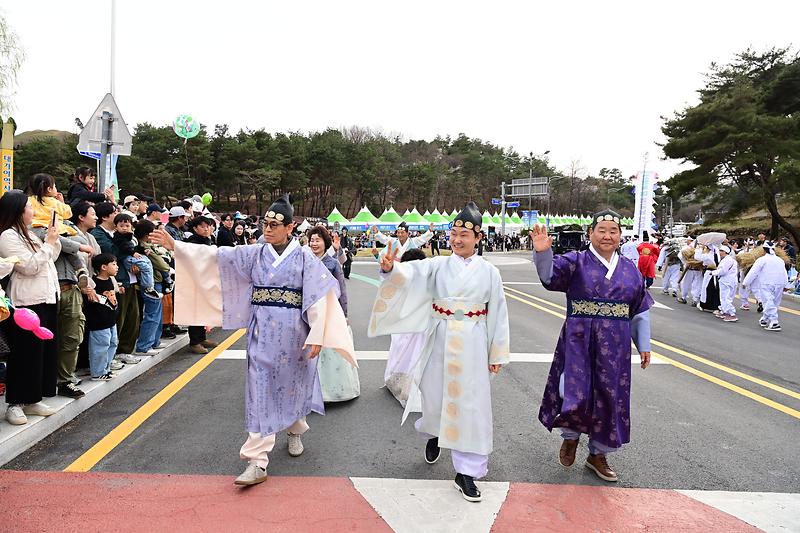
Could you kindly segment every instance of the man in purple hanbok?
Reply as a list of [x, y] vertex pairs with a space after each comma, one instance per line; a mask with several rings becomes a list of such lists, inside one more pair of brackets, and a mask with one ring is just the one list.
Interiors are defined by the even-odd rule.
[[608, 210], [594, 215], [590, 235], [591, 244], [588, 251], [572, 252], [553, 257], [552, 240], [543, 226], [536, 226], [531, 233], [536, 268], [543, 285], [547, 290], [565, 292], [567, 297], [567, 317], [559, 337], [539, 413], [539, 420], [550, 432], [555, 427], [560, 428], [563, 441], [559, 454], [559, 461], [565, 468], [574, 465], [580, 434], [589, 434], [589, 455], [585, 464], [603, 480], [615, 482], [619, 478], [607, 462], [607, 455], [630, 441], [631, 338], [639, 351], [643, 370], [650, 364], [650, 336], [649, 309], [653, 304], [641, 273], [632, 261], [618, 253], [621, 231], [618, 214]]
[[316, 359], [323, 346], [335, 350], [356, 367], [354, 351], [346, 320], [338, 300], [340, 286], [321, 261], [290, 236], [294, 227], [292, 206], [286, 194], [269, 208], [264, 221], [264, 244], [230, 247], [197, 246], [174, 241], [163, 231], [154, 240], [175, 251], [176, 263], [175, 317], [178, 322], [222, 327], [226, 329], [247, 328], [247, 366], [245, 423], [248, 437], [240, 451], [240, 457], [250, 463], [234, 483], [240, 485], [251, 485], [263, 482], [267, 476], [268, 454], [274, 447], [276, 433], [286, 430], [288, 434], [288, 453], [295, 458], [304, 452], [300, 438], [309, 428], [305, 418], [310, 412], [325, 414]]

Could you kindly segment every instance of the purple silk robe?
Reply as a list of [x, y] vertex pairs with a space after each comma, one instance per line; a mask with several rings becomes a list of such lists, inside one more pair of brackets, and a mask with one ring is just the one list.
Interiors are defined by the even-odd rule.
[[[539, 420], [549, 431], [556, 427], [565, 427], [588, 435], [596, 441], [608, 447], [617, 448], [630, 441], [631, 328], [630, 318], [649, 309], [654, 302], [646, 289], [644, 280], [636, 265], [625, 257], [621, 257], [610, 280], [605, 278], [608, 270], [590, 251], [572, 252], [554, 257], [552, 278], [545, 289], [567, 293], [568, 313], [559, 337], [539, 413]], [[596, 303], [607, 304], [628, 304], [627, 317], [604, 318], [581, 316], [581, 311], [591, 307]], [[559, 380], [564, 372], [564, 398], [559, 396]]]
[[[317, 367], [317, 359], [309, 360], [302, 347], [310, 331], [307, 314], [308, 309], [323, 298], [332, 289], [339, 295], [338, 283], [323, 264], [310, 250], [300, 247], [284, 251], [284, 259], [275, 267], [276, 258], [266, 244], [218, 248], [218, 258], [223, 304], [223, 328], [228, 329], [247, 328], [246, 428], [248, 432], [270, 435], [283, 430], [312, 411], [325, 414]], [[254, 287], [284, 287], [302, 290], [302, 309], [251, 304], [251, 296]]]

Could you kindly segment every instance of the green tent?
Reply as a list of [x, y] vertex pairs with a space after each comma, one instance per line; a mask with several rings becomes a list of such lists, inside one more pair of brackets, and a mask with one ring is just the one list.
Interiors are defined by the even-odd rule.
[[459, 213], [460, 212], [454, 209], [450, 214], [446, 216], [447, 220], [450, 222], [452, 222], [458, 215]]
[[380, 220], [374, 216], [365, 205], [354, 218], [349, 222], [352, 223], [372, 225], [376, 225], [380, 223]]
[[511, 218], [513, 224], [521, 226], [525, 226], [525, 222], [523, 221], [517, 212], [514, 212]]
[[543, 225], [547, 223], [547, 220], [545, 216], [543, 215], [539, 215], [537, 219], [537, 223]]
[[489, 226], [494, 224], [492, 217], [489, 213], [487, 209], [482, 215], [482, 226], [485, 227]]
[[429, 220], [437, 225], [442, 225], [447, 224], [451, 221], [447, 217], [443, 215], [436, 208], [433, 213], [431, 213]]
[[395, 211], [393, 207], [388, 208], [390, 209], [385, 210], [383, 214], [379, 218], [380, 222], [387, 224], [399, 224], [403, 222], [403, 218]]
[[328, 222], [332, 224], [337, 222], [341, 224], [347, 223], [348, 221], [340, 212], [335, 206], [332, 211], [327, 217]]
[[498, 212], [495, 212], [492, 216], [492, 221], [493, 225], [498, 226], [502, 223], [500, 216]]
[[435, 223], [429, 210], [426, 210], [422, 217], [429, 223], [433, 222]]
[[403, 216], [403, 220], [410, 225], [428, 225], [429, 223], [418, 211], [415, 207], [408, 215]]

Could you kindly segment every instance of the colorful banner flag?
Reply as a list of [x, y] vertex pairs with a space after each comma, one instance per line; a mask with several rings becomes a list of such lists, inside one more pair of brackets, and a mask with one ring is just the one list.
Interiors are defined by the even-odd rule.
[[649, 234], [652, 229], [652, 222], [654, 214], [655, 194], [655, 189], [659, 178], [657, 172], [653, 171], [646, 171], [637, 173], [634, 187], [635, 203], [633, 229], [635, 233], [641, 239], [645, 230]]

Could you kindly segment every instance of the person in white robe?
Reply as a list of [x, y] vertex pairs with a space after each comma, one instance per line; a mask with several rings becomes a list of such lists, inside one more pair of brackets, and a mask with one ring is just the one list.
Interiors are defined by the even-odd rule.
[[664, 269], [662, 294], [672, 294], [675, 298], [680, 291], [679, 282], [681, 271], [681, 262], [679, 259], [680, 252], [677, 248], [677, 242], [669, 241], [662, 246], [655, 266], [660, 270]]
[[779, 322], [778, 311], [787, 277], [784, 261], [774, 253], [774, 244], [770, 241], [765, 241], [762, 246], [767, 253], [756, 260], [748, 272], [743, 282], [744, 287], [754, 292], [763, 306], [763, 314], [759, 321], [760, 325], [767, 331], [780, 331], [781, 327]]
[[720, 262], [716, 269], [711, 271], [710, 275], [716, 277], [719, 283], [720, 301], [720, 311], [713, 314], [726, 322], [736, 322], [738, 320], [734, 303], [734, 298], [738, 282], [738, 265], [729, 245], [722, 245], [719, 249], [719, 254], [721, 258]]
[[480, 501], [481, 495], [474, 482], [488, 474], [488, 457], [493, 448], [493, 432], [490, 375], [509, 362], [509, 336], [508, 313], [499, 270], [476, 254], [476, 246], [480, 238], [481, 213], [471, 201], [455, 219], [450, 233], [451, 255], [404, 263], [395, 263], [399, 251], [391, 249], [381, 260], [383, 281], [376, 296], [368, 329], [369, 336], [403, 333], [425, 332], [426, 338], [403, 417], [403, 422], [411, 411], [422, 411], [414, 427], [428, 439], [424, 459], [431, 464], [439, 459], [441, 448], [449, 448], [456, 473], [455, 486], [468, 501]]
[[[382, 255], [386, 253], [391, 242], [392, 249], [398, 251], [398, 258], [401, 259], [406, 250], [420, 248], [422, 248], [433, 236], [434, 223], [431, 223], [428, 231], [421, 235], [416, 237], [409, 237], [408, 225], [404, 222], [397, 227], [396, 233], [396, 237], [390, 237], [378, 231], [375, 235], [375, 239], [387, 247], [382, 251]], [[373, 231], [378, 230], [373, 225]]]
[[637, 249], [638, 245], [638, 236], [634, 235], [628, 239], [625, 243], [623, 243], [620, 249], [620, 254], [625, 257], [629, 259], [637, 266], [639, 258], [639, 253]]

